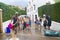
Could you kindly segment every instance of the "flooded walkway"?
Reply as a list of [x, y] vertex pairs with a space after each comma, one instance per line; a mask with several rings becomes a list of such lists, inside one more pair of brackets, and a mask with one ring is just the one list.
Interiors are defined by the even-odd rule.
[[[36, 29], [37, 26], [33, 23], [32, 22], [31, 31], [32, 32], [24, 31], [19, 31], [16, 36], [19, 40], [60, 40], [60, 37], [50, 37], [44, 36], [43, 29], [40, 33], [40, 30]], [[8, 37], [4, 34], [2, 35], [1, 33], [0, 35], [0, 40], [7, 40], [9, 38], [10, 39], [12, 37]]]

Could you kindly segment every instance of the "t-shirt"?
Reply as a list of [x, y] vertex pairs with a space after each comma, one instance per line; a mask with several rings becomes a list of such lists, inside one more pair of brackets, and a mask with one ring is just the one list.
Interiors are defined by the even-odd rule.
[[11, 30], [13, 28], [13, 24], [11, 23], [9, 23], [8, 26]]
[[24, 18], [24, 22], [26, 22], [26, 18]]

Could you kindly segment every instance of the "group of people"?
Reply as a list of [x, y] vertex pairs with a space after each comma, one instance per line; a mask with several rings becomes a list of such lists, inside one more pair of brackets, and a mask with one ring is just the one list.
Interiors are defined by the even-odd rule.
[[[43, 26], [44, 29], [46, 29], [50, 30], [51, 24], [51, 19], [49, 15], [45, 15], [44, 13], [43, 18], [42, 17], [38, 18], [36, 16], [35, 24], [39, 26], [36, 27], [40, 28], [40, 32]], [[42, 24], [43, 24], [43, 25], [42, 26]]]
[[20, 17], [18, 15], [18, 13], [17, 13], [11, 18], [11, 22], [7, 25], [11, 27], [8, 27], [13, 30], [16, 35], [17, 33], [17, 32], [21, 30], [24, 31], [25, 31], [25, 29], [29, 32], [30, 32], [31, 22], [30, 16], [29, 18], [28, 16]]
[[[18, 32], [19, 31], [22, 30], [25, 31], [26, 28], [28, 32], [31, 32], [30, 28], [31, 29], [31, 20], [30, 17], [27, 16], [24, 16], [24, 17], [18, 17], [18, 13], [15, 14], [11, 19], [12, 24], [11, 23], [8, 26], [10, 26], [10, 29], [12, 29], [16, 35]], [[35, 24], [38, 25], [37, 27], [40, 28], [40, 32], [42, 28], [42, 23], [43, 23], [43, 27], [44, 27], [44, 29], [47, 29], [50, 30], [50, 26], [51, 26], [51, 19], [50, 16], [47, 15], [43, 15], [43, 18], [41, 17], [39, 19], [37, 17], [35, 19], [37, 19], [35, 20]], [[14, 24], [12, 25], [12, 24]], [[11, 27], [12, 26], [12, 27]]]
[[51, 19], [49, 15], [43, 15], [44, 17], [43, 25], [45, 29], [49, 28], [47, 29], [50, 30], [51, 24]]
[[40, 32], [42, 28], [42, 27], [41, 23], [42, 25], [42, 18], [41, 17], [39, 18], [36, 17], [35, 20], [36, 18], [35, 22], [36, 28], [40, 28]]

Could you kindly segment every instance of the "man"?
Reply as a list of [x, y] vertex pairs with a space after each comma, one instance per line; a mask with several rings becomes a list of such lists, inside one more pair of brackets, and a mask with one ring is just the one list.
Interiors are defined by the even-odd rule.
[[48, 22], [47, 24], [49, 31], [50, 29], [51, 23], [51, 19], [49, 15], [46, 15], [46, 18]]
[[18, 26], [20, 25], [19, 22], [18, 13], [17, 11], [13, 17], [12, 16], [11, 22], [13, 19], [13, 25], [14, 23], [13, 30], [15, 31], [15, 35], [16, 34], [18, 30]]
[[23, 31], [26, 27], [26, 15], [23, 19], [24, 20], [23, 27]]

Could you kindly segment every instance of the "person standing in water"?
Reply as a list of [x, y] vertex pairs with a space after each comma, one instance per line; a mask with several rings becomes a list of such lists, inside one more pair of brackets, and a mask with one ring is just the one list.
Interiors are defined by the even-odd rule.
[[42, 18], [41, 16], [39, 20], [40, 22], [40, 33], [42, 29]]
[[43, 15], [43, 23], [44, 29], [48, 29], [45, 27], [47, 26], [47, 22], [46, 15]]
[[19, 22], [18, 13], [17, 11], [13, 17], [12, 16], [11, 22], [13, 19], [13, 25], [14, 23], [13, 30], [15, 31], [15, 35], [16, 34], [18, 30], [18, 26], [20, 25]]
[[47, 21], [48, 30], [50, 30], [51, 23], [51, 19], [49, 15], [46, 15], [46, 18], [48, 22]]
[[23, 19], [23, 32], [25, 30], [26, 26], [26, 15]]

